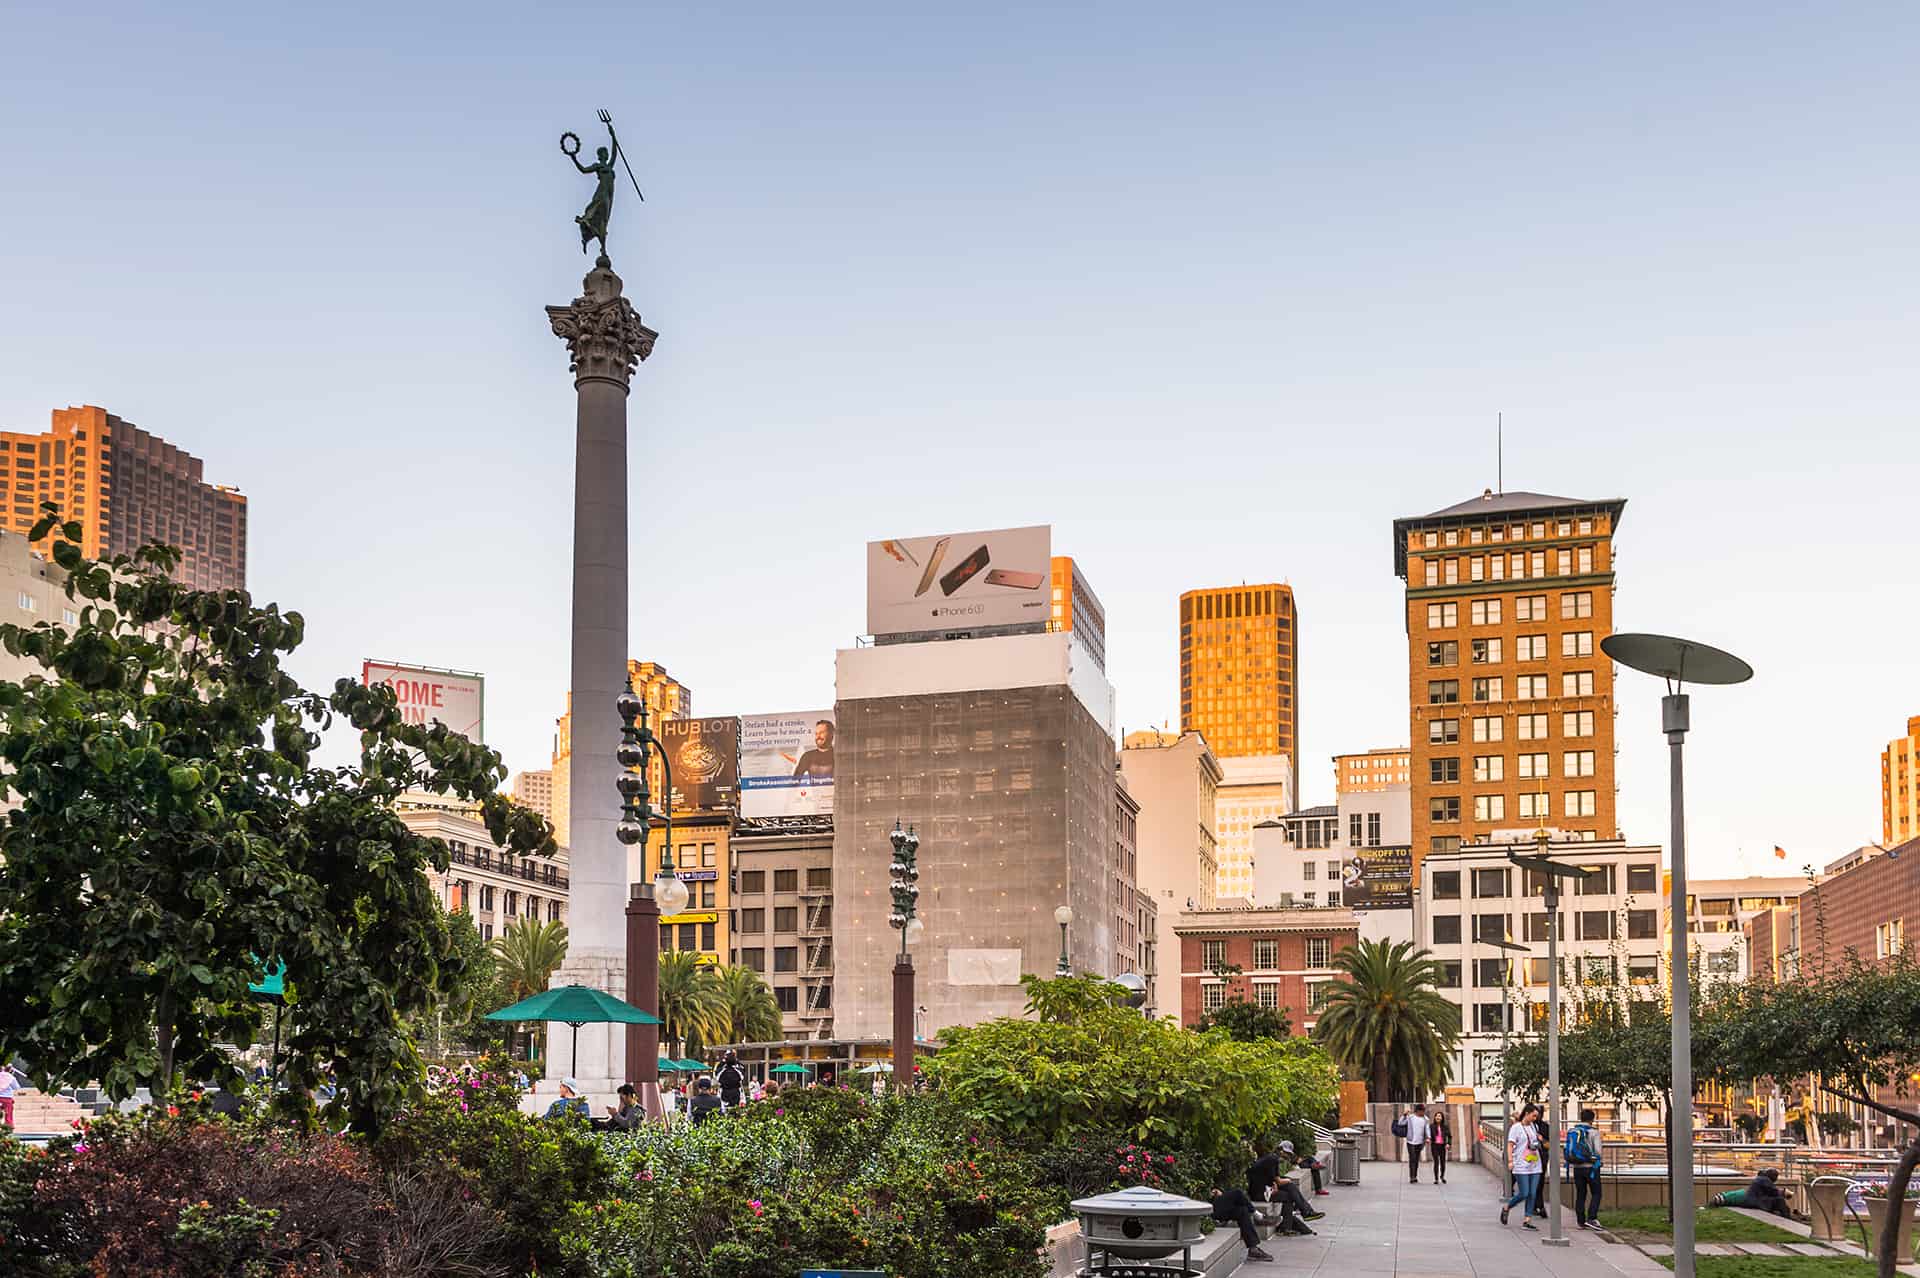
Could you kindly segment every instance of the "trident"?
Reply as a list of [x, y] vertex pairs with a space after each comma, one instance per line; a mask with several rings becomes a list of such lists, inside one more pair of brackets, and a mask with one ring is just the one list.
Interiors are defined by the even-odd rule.
[[615, 138], [615, 148], [639, 199], [644, 203], [644, 196], [639, 187], [624, 153], [624, 149], [618, 146], [617, 136], [614, 132], [610, 113], [605, 109], [600, 109], [597, 114], [600, 121], [608, 128], [610, 136]]

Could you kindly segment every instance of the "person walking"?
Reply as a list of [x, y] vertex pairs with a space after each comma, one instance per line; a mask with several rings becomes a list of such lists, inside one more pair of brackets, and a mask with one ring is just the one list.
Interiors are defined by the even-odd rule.
[[1511, 1208], [1517, 1204], [1523, 1207], [1523, 1227], [1530, 1230], [1535, 1228], [1531, 1219], [1530, 1205], [1538, 1188], [1543, 1166], [1539, 1133], [1532, 1120], [1539, 1115], [1539, 1107], [1528, 1103], [1507, 1133], [1508, 1156], [1516, 1188], [1500, 1211], [1500, 1223], [1508, 1224]]
[[1565, 1164], [1571, 1171], [1574, 1185], [1577, 1228], [1584, 1229], [1596, 1228], [1601, 1199], [1601, 1172], [1603, 1156], [1603, 1142], [1599, 1132], [1593, 1125], [1597, 1116], [1593, 1109], [1582, 1109], [1579, 1114], [1579, 1122], [1569, 1129], [1562, 1152]]
[[704, 1077], [697, 1081], [694, 1095], [688, 1105], [689, 1116], [693, 1125], [698, 1126], [704, 1123], [716, 1113], [722, 1112], [722, 1100], [714, 1095], [711, 1082]]
[[716, 1076], [721, 1102], [728, 1111], [741, 1105], [747, 1078], [746, 1071], [739, 1061], [737, 1053], [729, 1049]]
[[1423, 1103], [1415, 1103], [1410, 1111], [1401, 1118], [1401, 1134], [1405, 1144], [1410, 1183], [1417, 1183], [1419, 1162], [1422, 1150], [1426, 1148], [1430, 1133], [1430, 1126]]
[[14, 1126], [15, 1100], [19, 1088], [17, 1079], [10, 1066], [0, 1062], [0, 1118], [10, 1130]]
[[1431, 1120], [1428, 1142], [1434, 1174], [1434, 1183], [1445, 1183], [1447, 1162], [1451, 1138], [1450, 1128], [1444, 1106], [1437, 1108]]
[[1547, 1217], [1545, 1198], [1551, 1166], [1551, 1161], [1554, 1155], [1552, 1130], [1542, 1111], [1537, 1110], [1534, 1125], [1539, 1141], [1539, 1149], [1541, 1157], [1541, 1174], [1535, 1184], [1529, 1215], [1542, 1219]]

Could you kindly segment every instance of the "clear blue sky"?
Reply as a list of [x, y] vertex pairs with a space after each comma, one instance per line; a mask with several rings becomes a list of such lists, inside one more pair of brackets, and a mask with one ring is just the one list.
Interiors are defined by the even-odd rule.
[[[1878, 750], [1920, 707], [1920, 556], [1916, 556], [1920, 10], [1894, 3], [1843, 6], [967, 5], [917, 17], [908, 6], [16, 6], [0, 23], [0, 426], [44, 430], [50, 407], [98, 403], [190, 449], [251, 497], [252, 586], [309, 616], [299, 673], [320, 684], [378, 654], [484, 671], [491, 739], [514, 768], [542, 767], [566, 685], [572, 387], [540, 306], [571, 298], [584, 268], [571, 220], [589, 193], [554, 144], [612, 108], [651, 202], [617, 202], [612, 254], [661, 344], [633, 391], [634, 494], [649, 523], [635, 557], [634, 650], [685, 679], [705, 713], [812, 708], [832, 699], [832, 654], [860, 629], [865, 539], [1048, 521], [1104, 597], [1125, 725], [1176, 718], [1175, 598], [1183, 587], [1282, 578], [1301, 600], [1306, 798], [1331, 795], [1330, 753], [1406, 740], [1405, 646], [1389, 521], [1451, 504], [1493, 483], [1493, 414], [1506, 412], [1508, 487], [1630, 500], [1619, 543], [1619, 625], [1694, 635], [1741, 651], [1761, 672], [1753, 685], [1695, 697], [1691, 833], [1700, 871], [1779, 871], [1879, 836]], [[1630, 838], [1666, 841], [1665, 759], [1654, 686], [1622, 679], [1622, 819]]]

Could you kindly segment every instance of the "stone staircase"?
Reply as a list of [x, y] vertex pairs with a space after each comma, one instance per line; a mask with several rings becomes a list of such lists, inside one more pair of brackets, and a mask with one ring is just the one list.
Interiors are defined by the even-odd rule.
[[18, 1135], [53, 1136], [71, 1134], [75, 1119], [91, 1119], [96, 1111], [62, 1094], [47, 1094], [31, 1088], [22, 1088], [15, 1094], [13, 1131]]

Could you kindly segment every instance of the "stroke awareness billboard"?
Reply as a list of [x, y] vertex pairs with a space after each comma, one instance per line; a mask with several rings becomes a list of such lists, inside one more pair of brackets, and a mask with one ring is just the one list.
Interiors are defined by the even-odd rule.
[[1051, 527], [1039, 526], [883, 540], [867, 544], [867, 631], [871, 634], [898, 634], [1043, 623], [1051, 618]]
[[832, 710], [741, 717], [740, 725], [740, 771], [741, 815], [757, 818], [831, 814], [833, 807], [835, 725]]
[[476, 673], [451, 671], [369, 659], [363, 662], [363, 685], [386, 684], [394, 690], [404, 722], [423, 726], [437, 721], [476, 744], [483, 744], [484, 677]]

